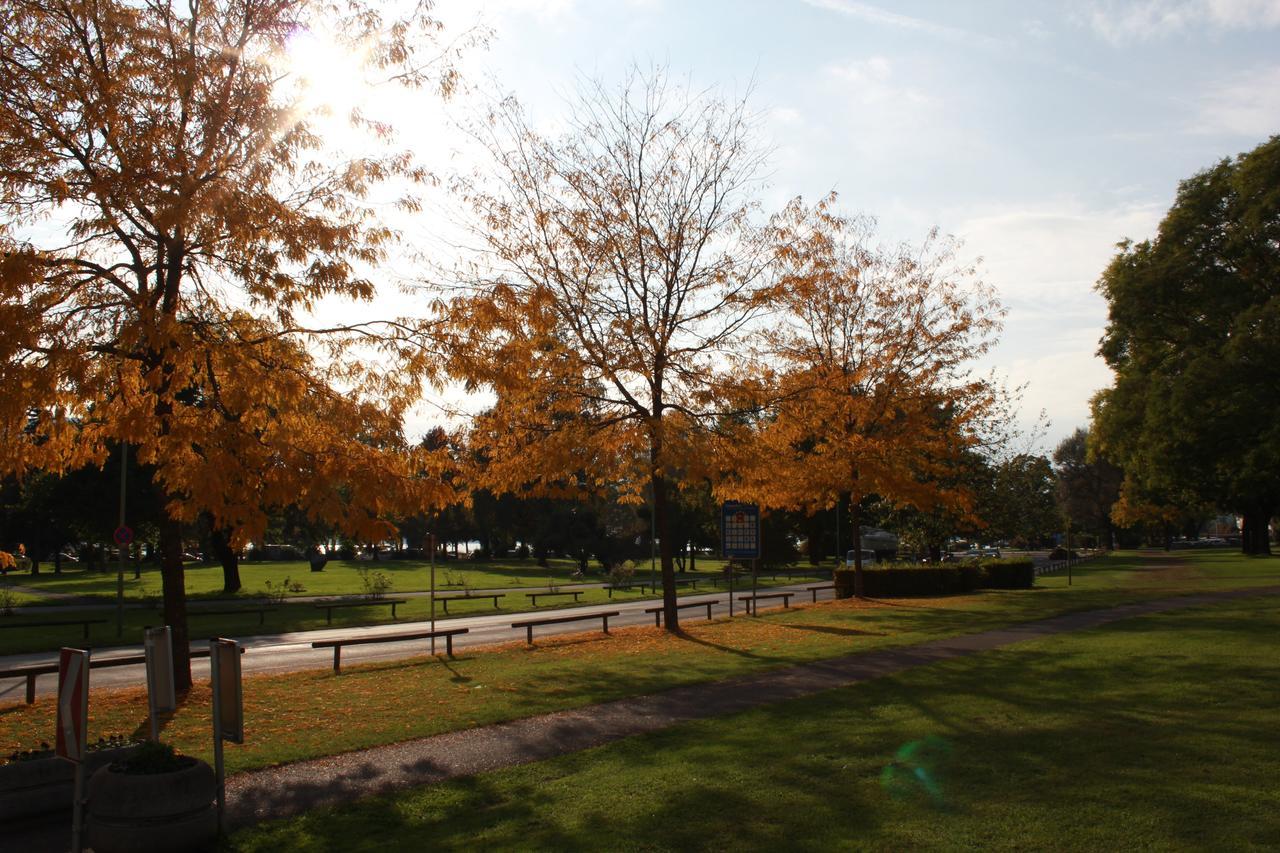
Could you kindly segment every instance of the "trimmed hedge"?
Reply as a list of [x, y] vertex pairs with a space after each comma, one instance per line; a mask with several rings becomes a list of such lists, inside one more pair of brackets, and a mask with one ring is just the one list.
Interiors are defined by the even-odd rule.
[[1003, 559], [980, 561], [984, 576], [983, 587], [995, 589], [1030, 589], [1034, 585], [1035, 577], [1034, 561], [1029, 558], [1007, 558]]
[[[1034, 562], [1028, 558], [1010, 558], [932, 566], [900, 565], [864, 569], [864, 594], [871, 597], [887, 597], [941, 595], [966, 592], [982, 588], [1005, 589], [1030, 589], [1034, 583]], [[835, 571], [833, 579], [837, 598], [848, 598], [854, 594], [854, 568], [842, 568]]]

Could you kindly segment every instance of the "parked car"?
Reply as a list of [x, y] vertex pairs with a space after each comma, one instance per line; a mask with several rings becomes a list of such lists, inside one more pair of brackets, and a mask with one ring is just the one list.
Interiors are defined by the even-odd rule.
[[[863, 567], [876, 563], [876, 556], [874, 551], [867, 549], [861, 549], [861, 556]], [[846, 557], [846, 567], [855, 567], [855, 550], [848, 550]]]

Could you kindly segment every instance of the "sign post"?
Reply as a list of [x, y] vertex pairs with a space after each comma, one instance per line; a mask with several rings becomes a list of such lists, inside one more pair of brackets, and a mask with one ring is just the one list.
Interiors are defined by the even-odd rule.
[[243, 706], [240, 653], [239, 645], [234, 640], [215, 638], [210, 640], [210, 670], [212, 693], [212, 713], [216, 783], [218, 824], [219, 834], [223, 833], [225, 805], [225, 776], [223, 750], [223, 741], [228, 740], [239, 744], [243, 744]]
[[[757, 560], [760, 555], [760, 537], [759, 533], [760, 513], [758, 505], [731, 501], [726, 501], [722, 507], [721, 529], [722, 535], [722, 555], [729, 559], [746, 559]], [[730, 616], [733, 616], [733, 570], [731, 564], [729, 568], [730, 590]], [[753, 599], [755, 594], [753, 587]]]
[[162, 714], [171, 713], [176, 710], [176, 696], [173, 663], [171, 629], [167, 626], [156, 628], [147, 628], [144, 637], [145, 666], [148, 691], [150, 727], [150, 735], [153, 742], [159, 742], [160, 718]]
[[[134, 534], [131, 528], [124, 524], [124, 475], [122, 470], [120, 523], [113, 535], [113, 539], [118, 548], [119, 556], [117, 583], [117, 637], [121, 637], [123, 633], [123, 620], [124, 576], [126, 557], [128, 547], [134, 540]], [[127, 452], [122, 444], [122, 455]]]
[[56, 755], [75, 764], [75, 774], [73, 807], [72, 850], [77, 853], [81, 850], [81, 837], [83, 824], [84, 774], [83, 762], [87, 738], [87, 721], [90, 651], [64, 647], [60, 651], [58, 681], [58, 699], [56, 725]]
[[434, 656], [436, 652], [436, 639], [434, 635], [436, 628], [435, 606], [436, 602], [435, 582], [436, 578], [435, 573], [435, 563], [436, 537], [434, 533], [428, 534], [428, 546], [430, 550], [430, 595], [431, 617], [431, 627], [432, 637], [430, 638], [431, 646], [431, 654]]

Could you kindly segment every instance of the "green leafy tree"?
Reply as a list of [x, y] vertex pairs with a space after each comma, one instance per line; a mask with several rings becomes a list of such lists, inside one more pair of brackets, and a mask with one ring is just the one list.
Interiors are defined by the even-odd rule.
[[1090, 435], [1084, 428], [1079, 428], [1058, 445], [1053, 455], [1057, 479], [1057, 497], [1058, 507], [1069, 531], [1085, 531], [1096, 534], [1108, 549], [1114, 548], [1114, 526], [1111, 511], [1119, 499], [1124, 474], [1120, 469], [1095, 453], [1091, 454], [1089, 445]]
[[1245, 553], [1269, 553], [1267, 523], [1280, 507], [1280, 137], [1274, 137], [1252, 151], [1216, 165], [1180, 183], [1176, 199], [1153, 240], [1123, 244], [1098, 284], [1109, 304], [1109, 321], [1100, 351], [1115, 373], [1115, 383], [1093, 401], [1099, 448], [1122, 466], [1135, 494], [1186, 497], [1239, 513], [1244, 519], [1242, 546]]

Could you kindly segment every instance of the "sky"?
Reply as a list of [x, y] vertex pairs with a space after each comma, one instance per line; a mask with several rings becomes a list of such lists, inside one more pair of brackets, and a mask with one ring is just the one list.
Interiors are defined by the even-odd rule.
[[[1093, 287], [1120, 240], [1152, 237], [1181, 180], [1221, 159], [1249, 150], [1280, 130], [1280, 0], [1140, 0], [1136, 2], [856, 2], [852, 0], [536, 0], [438, 0], [435, 11], [453, 34], [479, 24], [493, 33], [486, 47], [467, 51], [462, 67], [466, 79], [489, 93], [517, 95], [535, 122], [553, 127], [583, 77], [618, 82], [633, 64], [665, 66], [671, 75], [733, 99], [745, 95], [760, 116], [761, 143], [774, 149], [764, 207], [774, 209], [799, 194], [813, 201], [835, 189], [846, 212], [874, 215], [884, 240], [920, 242], [932, 226], [961, 239], [1009, 310], [1000, 343], [984, 364], [1024, 388], [1021, 405], [1024, 426], [1046, 413], [1039, 449], [1047, 450], [1088, 419], [1088, 399], [1111, 379], [1095, 351], [1106, 320], [1106, 304]], [[402, 132], [429, 161], [455, 165], [467, 159], [446, 124], [475, 105], [466, 95], [447, 106], [400, 112]], [[445, 248], [447, 224], [415, 223], [412, 238]], [[427, 208], [445, 219], [446, 201]]]

